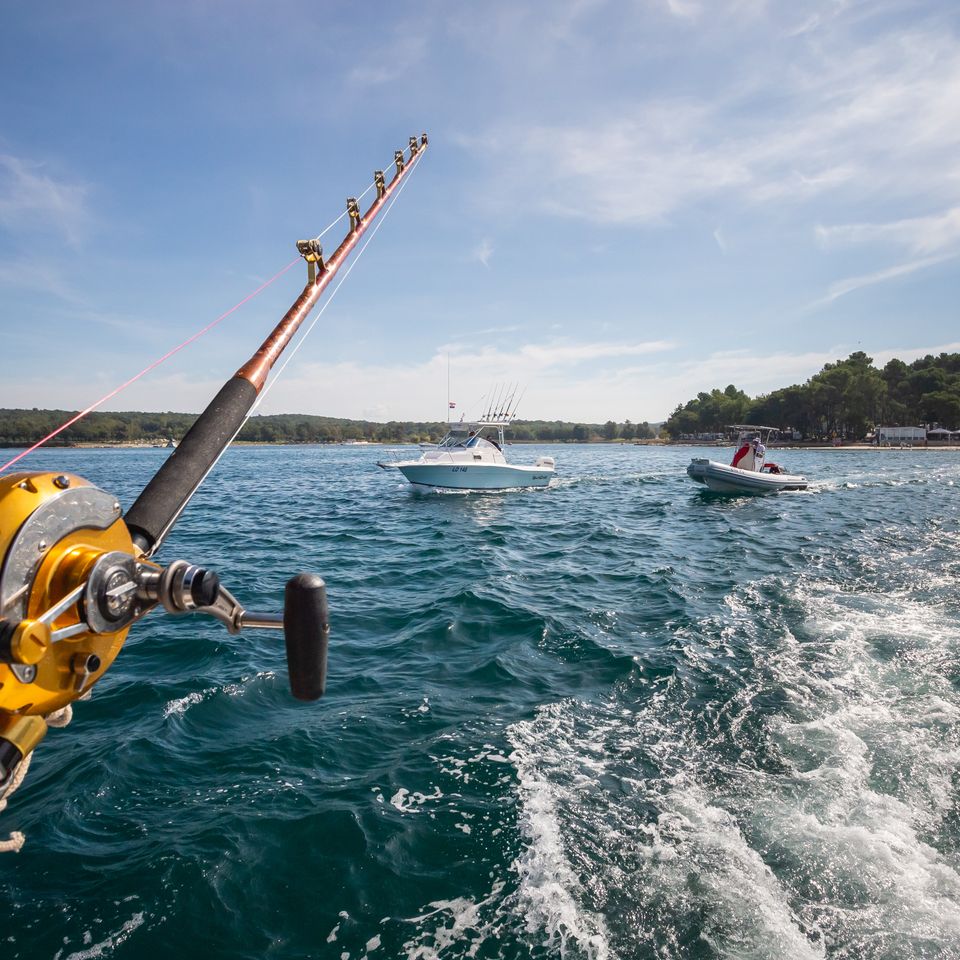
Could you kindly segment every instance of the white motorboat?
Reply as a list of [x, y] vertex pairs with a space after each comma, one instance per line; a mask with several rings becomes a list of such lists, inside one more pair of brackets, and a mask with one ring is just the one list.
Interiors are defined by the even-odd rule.
[[502, 451], [504, 444], [504, 429], [509, 423], [509, 418], [493, 418], [468, 423], [464, 422], [449, 425], [448, 432], [438, 444], [423, 448], [421, 455], [415, 459], [378, 462], [378, 466], [387, 469], [396, 468], [412, 483], [431, 487], [467, 490], [498, 490], [516, 488], [547, 486], [555, 471], [554, 457], [541, 456], [531, 465], [509, 464]]
[[729, 429], [737, 431], [737, 442], [733, 462], [728, 465], [705, 458], [693, 458], [686, 471], [694, 481], [705, 484], [710, 490], [721, 493], [744, 494], [763, 494], [784, 491], [806, 490], [809, 482], [804, 476], [791, 474], [778, 464], [766, 460], [766, 443], [777, 428], [752, 425], [733, 425]]

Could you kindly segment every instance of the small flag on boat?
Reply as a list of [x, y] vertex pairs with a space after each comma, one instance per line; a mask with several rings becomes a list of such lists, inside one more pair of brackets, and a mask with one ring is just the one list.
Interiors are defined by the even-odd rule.
[[454, 409], [456, 406], [456, 402], [454, 401], [449, 401], [448, 404], [450, 409]]

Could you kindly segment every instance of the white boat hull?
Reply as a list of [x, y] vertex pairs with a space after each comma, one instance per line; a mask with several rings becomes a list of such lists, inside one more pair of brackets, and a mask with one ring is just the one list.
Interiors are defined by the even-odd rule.
[[468, 464], [438, 464], [414, 462], [394, 465], [411, 483], [433, 487], [466, 490], [493, 490], [547, 486], [554, 473], [553, 467], [537, 465], [532, 466]]
[[710, 490], [722, 493], [737, 493], [764, 494], [782, 491], [807, 490], [808, 482], [804, 476], [781, 473], [777, 474], [746, 470], [702, 458], [694, 458], [687, 469], [688, 475], [697, 482], [705, 484]]

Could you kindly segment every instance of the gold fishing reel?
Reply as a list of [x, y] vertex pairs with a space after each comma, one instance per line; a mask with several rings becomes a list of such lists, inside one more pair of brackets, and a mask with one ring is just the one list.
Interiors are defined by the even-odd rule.
[[45, 717], [85, 694], [115, 659], [136, 616], [131, 616], [135, 602], [132, 585], [125, 588], [136, 565], [135, 549], [115, 498], [71, 474], [23, 473], [0, 478], [0, 796], [15, 767], [46, 734]]
[[63, 473], [19, 473], [0, 478], [0, 801], [12, 783], [15, 770], [47, 733], [46, 718], [87, 694], [116, 658], [132, 625], [158, 604], [172, 614], [205, 613], [223, 622], [232, 634], [248, 627], [284, 629], [292, 693], [300, 699], [313, 700], [322, 694], [325, 682], [328, 628], [325, 584], [320, 577], [303, 573], [287, 582], [284, 615], [250, 613], [224, 588], [214, 572], [179, 559], [164, 568], [151, 561], [133, 539], [116, 498], [77, 476]]

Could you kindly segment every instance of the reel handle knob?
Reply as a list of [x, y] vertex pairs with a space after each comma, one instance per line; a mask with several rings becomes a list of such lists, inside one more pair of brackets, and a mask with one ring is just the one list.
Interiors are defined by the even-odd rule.
[[319, 575], [302, 573], [288, 580], [286, 584], [283, 623], [291, 694], [299, 700], [312, 701], [323, 695], [325, 688], [329, 631], [329, 621], [325, 582]]

